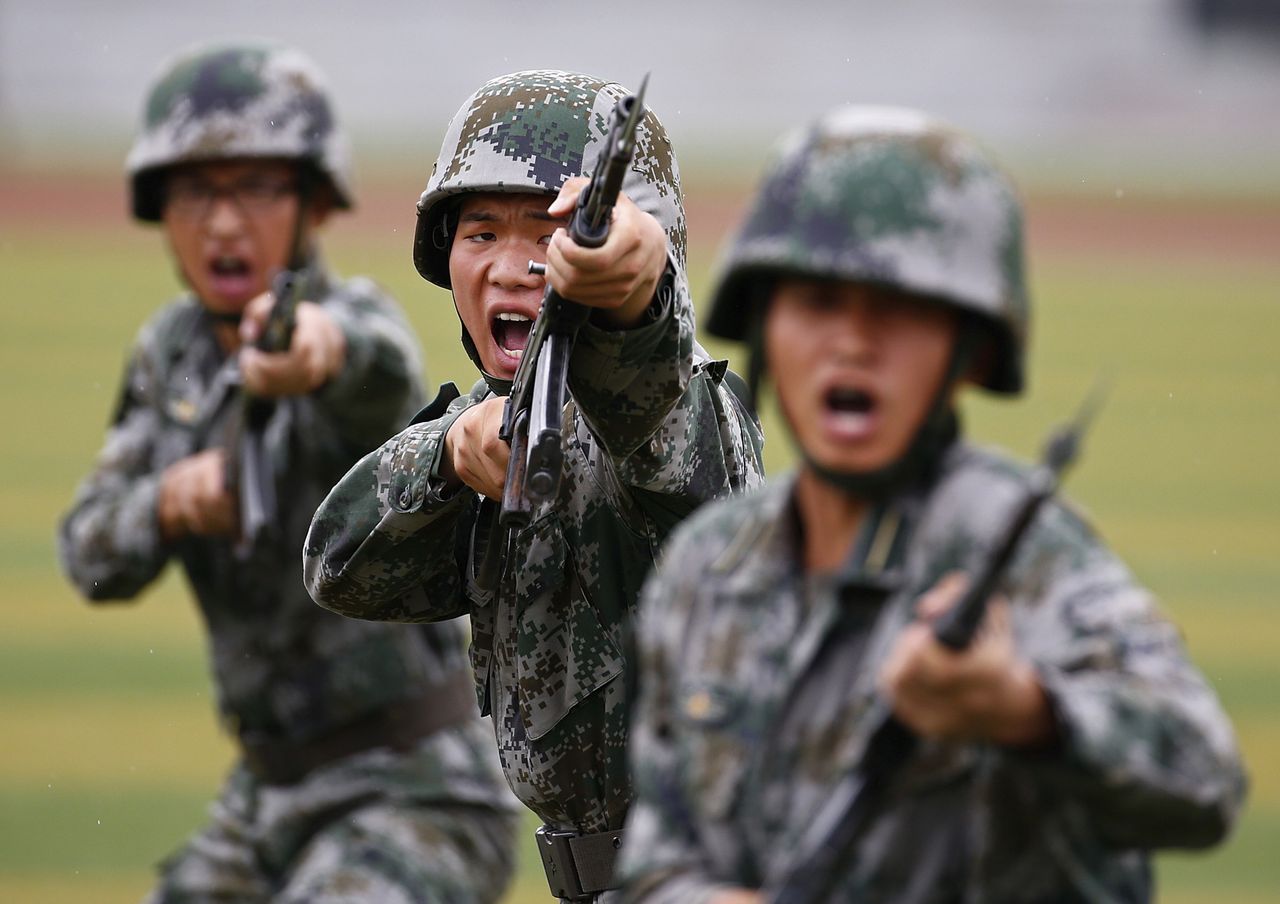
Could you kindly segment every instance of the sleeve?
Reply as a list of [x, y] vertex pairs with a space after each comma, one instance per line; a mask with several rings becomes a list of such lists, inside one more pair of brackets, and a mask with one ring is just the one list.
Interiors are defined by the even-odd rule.
[[614, 462], [621, 482], [636, 491], [641, 504], [672, 526], [699, 504], [727, 492], [757, 486], [763, 478], [761, 455], [763, 440], [758, 423], [728, 382], [727, 362], [711, 360], [694, 341], [695, 330], [693, 309], [684, 273], [671, 261], [655, 295], [649, 322], [627, 331], [605, 331], [589, 323], [582, 328], [572, 362], [570, 378], [573, 396], [589, 427]]
[[[1190, 660], [1177, 629], [1162, 615], [1151, 596], [1134, 582], [1125, 568], [1067, 508], [1057, 505], [1047, 513], [1049, 545], [1038, 550], [1048, 574], [1034, 581], [1044, 587], [1031, 628], [1032, 658], [1055, 713], [1061, 734], [1059, 748], [1049, 764], [1030, 760], [1036, 778], [1059, 798], [1083, 807], [1099, 836], [1121, 847], [1205, 847], [1219, 842], [1228, 832], [1242, 804], [1247, 782], [1232, 727], [1214, 692]], [[1032, 573], [1042, 566], [1029, 562]]]
[[[683, 773], [679, 739], [680, 723], [676, 716], [679, 665], [688, 609], [692, 604], [691, 579], [669, 558], [649, 576], [642, 598], [636, 638], [640, 677], [638, 694], [633, 712], [628, 749], [635, 795], [626, 820], [626, 840], [617, 870], [625, 903], [637, 904], [703, 904], [716, 892], [733, 886], [711, 878], [711, 869], [697, 830], [687, 776]], [[671, 542], [667, 552], [691, 545]]]
[[406, 420], [406, 412], [421, 403], [421, 379], [422, 363], [417, 340], [401, 309], [374, 285], [366, 280], [354, 280], [351, 284], [324, 300], [323, 305], [342, 331], [346, 341], [346, 358], [343, 370], [314, 395], [324, 417], [336, 425], [341, 436], [359, 449], [372, 449]]
[[86, 598], [95, 601], [132, 598], [159, 575], [170, 554], [160, 535], [157, 507], [160, 475], [153, 467], [153, 451], [161, 426], [159, 413], [153, 401], [156, 389], [154, 368], [150, 367], [143, 342], [140, 338], [128, 367], [116, 417], [90, 475], [80, 484], [69, 512], [62, 519], [59, 532], [59, 555], [65, 573]]
[[356, 463], [330, 492], [315, 513], [304, 546], [304, 579], [309, 593], [319, 605], [345, 616], [370, 620], [416, 622], [435, 621], [455, 617], [467, 611], [456, 539], [465, 528], [476, 494], [464, 487], [449, 487], [439, 473], [444, 435], [460, 413], [480, 398], [482, 384], [469, 396], [454, 401], [442, 418], [410, 426]]

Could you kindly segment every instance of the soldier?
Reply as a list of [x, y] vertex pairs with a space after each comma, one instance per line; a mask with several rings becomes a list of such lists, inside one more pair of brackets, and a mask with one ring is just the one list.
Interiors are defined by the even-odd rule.
[[[305, 548], [306, 583], [319, 604], [362, 619], [425, 621], [470, 614], [477, 696], [483, 713], [491, 712], [504, 772], [516, 795], [546, 823], [539, 839], [554, 894], [583, 901], [611, 886], [612, 861], [631, 794], [624, 751], [629, 719], [623, 653], [633, 607], [656, 550], [673, 525], [706, 500], [758, 482], [760, 436], [755, 421], [729, 386], [725, 362], [710, 360], [694, 341], [694, 319], [684, 269], [684, 218], [676, 160], [659, 119], [646, 111], [606, 244], [593, 250], [575, 245], [562, 228], [601, 146], [610, 111], [626, 90], [590, 76], [556, 71], [524, 71], [490, 80], [465, 102], [452, 120], [419, 207], [414, 262], [425, 279], [452, 290], [466, 349], [484, 376], [464, 398], [446, 392], [421, 419], [354, 467], [318, 509]], [[564, 441], [565, 465], [558, 497], [534, 509], [531, 525], [514, 537], [492, 591], [474, 580], [484, 546], [473, 536], [483, 499], [500, 500], [510, 449], [496, 436], [506, 395], [541, 302], [545, 278], [529, 272], [529, 259], [547, 263], [547, 277], [560, 294], [594, 309], [573, 350]]]
[[716, 335], [749, 343], [759, 371], [769, 376], [801, 459], [796, 473], [753, 494], [703, 508], [673, 535], [643, 596], [637, 636], [640, 676], [632, 754], [636, 791], [620, 873], [626, 901], [724, 904], [772, 900], [827, 837], [813, 837], [842, 778], [860, 768], [878, 697], [922, 740], [874, 795], [866, 820], [831, 876], [831, 901], [1146, 901], [1151, 896], [1150, 849], [1163, 846], [1207, 847], [1224, 837], [1242, 801], [1244, 778], [1231, 728], [1212, 691], [1188, 660], [1176, 630], [1074, 508], [1051, 500], [1033, 523], [975, 642], [960, 653], [939, 644], [930, 623], [962, 593], [965, 569], [998, 536], [1022, 490], [1026, 467], [961, 441], [954, 400], [965, 382], [1007, 395], [1021, 392], [1028, 316], [1019, 203], [1006, 177], [973, 141], [915, 111], [856, 107], [836, 110], [785, 141], [721, 267], [708, 328]]
[[[244, 43], [200, 48], [175, 59], [149, 94], [142, 129], [128, 159], [133, 214], [143, 222], [160, 222], [188, 292], [153, 315], [138, 336], [104, 448], [60, 529], [63, 568], [92, 602], [134, 598], [175, 558], [183, 565], [208, 629], [221, 715], [241, 753], [204, 828], [163, 864], [152, 902], [271, 901], [487, 902], [497, 900], [511, 875], [518, 808], [502, 783], [483, 722], [474, 712], [462, 623], [398, 627], [348, 620], [316, 608], [301, 582], [297, 556], [317, 502], [348, 466], [405, 422], [422, 401], [419, 351], [399, 307], [371, 280], [340, 280], [324, 266], [316, 235], [332, 211], [352, 206], [347, 152], [319, 75], [310, 61], [289, 47]], [[255, 398], [275, 400], [262, 436], [279, 504], [278, 521], [245, 538], [226, 474], [236, 454], [225, 435], [245, 405], [238, 383]], [[300, 265], [304, 289], [289, 350], [268, 354], [250, 346], [272, 304], [267, 288], [273, 273], [290, 264]]]

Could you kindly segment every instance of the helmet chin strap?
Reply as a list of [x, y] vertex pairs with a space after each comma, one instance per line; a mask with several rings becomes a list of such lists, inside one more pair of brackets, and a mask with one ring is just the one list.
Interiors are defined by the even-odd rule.
[[[495, 376], [486, 371], [477, 346], [468, 331], [458, 308], [456, 297], [454, 297], [455, 312], [461, 325], [461, 340], [465, 351], [477, 368], [491, 391], [500, 396], [510, 395], [513, 381]], [[460, 203], [454, 201], [432, 233], [432, 239], [436, 249], [444, 252], [447, 259], [456, 230]]]
[[512, 380], [497, 377], [488, 373], [485, 369], [477, 347], [464, 325], [462, 329], [461, 339], [465, 350], [470, 358], [480, 371], [484, 380], [492, 392], [500, 396], [509, 396], [513, 384]]

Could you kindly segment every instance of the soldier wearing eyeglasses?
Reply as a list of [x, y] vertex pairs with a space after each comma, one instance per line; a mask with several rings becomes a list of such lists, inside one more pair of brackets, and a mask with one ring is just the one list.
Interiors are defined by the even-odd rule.
[[[339, 279], [321, 261], [316, 236], [331, 214], [353, 204], [347, 151], [319, 75], [308, 59], [287, 47], [241, 44], [196, 49], [169, 65], [148, 96], [143, 126], [128, 159], [132, 212], [142, 222], [159, 223], [187, 291], [148, 320], [136, 341], [104, 447], [60, 528], [60, 557], [71, 580], [91, 602], [132, 599], [153, 582], [171, 559], [181, 563], [207, 626], [220, 714], [240, 753], [205, 827], [164, 863], [151, 902], [494, 901], [511, 875], [515, 809], [474, 704], [461, 627], [455, 622], [407, 626], [350, 620], [315, 607], [301, 581], [300, 550], [315, 507], [351, 464], [403, 426], [423, 402], [418, 347], [397, 305], [369, 279]], [[273, 403], [262, 433], [279, 517], [246, 545], [227, 475], [236, 452], [226, 435], [247, 395]], [[275, 300], [267, 290], [278, 270], [297, 269], [303, 290], [288, 351], [271, 353], [253, 347]]]

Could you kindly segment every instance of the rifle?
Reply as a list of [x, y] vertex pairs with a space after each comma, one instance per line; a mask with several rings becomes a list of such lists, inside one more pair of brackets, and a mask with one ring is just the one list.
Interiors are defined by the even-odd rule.
[[[563, 464], [562, 441], [563, 411], [568, 399], [568, 366], [578, 331], [588, 317], [591, 309], [560, 296], [548, 283], [537, 315], [506, 400], [499, 435], [511, 448], [498, 522], [505, 539], [528, 523], [534, 506], [554, 497], [558, 489]], [[594, 248], [604, 245], [610, 232], [612, 212], [635, 152], [637, 129], [645, 111], [643, 100], [648, 78], [646, 74], [636, 94], [623, 97], [614, 105], [607, 134], [589, 183], [582, 191], [566, 230], [576, 244]], [[482, 588], [491, 589], [496, 581], [500, 554], [505, 554], [506, 545], [493, 529], [493, 505], [484, 505], [484, 560], [475, 578]], [[545, 265], [530, 261], [529, 273], [545, 274]]]
[[[879, 697], [868, 718], [875, 727], [868, 739], [860, 766], [839, 782], [806, 832], [801, 850], [810, 852], [806, 858], [791, 866], [768, 901], [772, 904], [817, 904], [828, 901], [859, 836], [866, 828], [895, 771], [911, 756], [919, 739], [893, 715], [891, 704]], [[1040, 462], [1027, 477], [1024, 493], [988, 559], [977, 570], [962, 598], [933, 624], [937, 641], [955, 652], [967, 649], [984, 617], [988, 603], [1040, 507], [1055, 493], [1066, 468], [1076, 459], [1083, 437], [1101, 402], [1101, 388], [1095, 387], [1073, 420], [1051, 433]]]
[[[273, 467], [265, 443], [265, 429], [276, 407], [274, 400], [255, 397], [244, 391], [238, 418], [231, 423], [229, 450], [237, 453], [227, 458], [226, 489], [238, 496], [241, 532], [236, 548], [237, 556], [246, 556], [264, 529], [277, 519], [277, 502]], [[255, 343], [259, 350], [270, 353], [284, 352], [289, 349], [296, 321], [296, 308], [306, 281], [301, 270], [286, 268], [276, 274], [272, 282], [273, 306]]]

